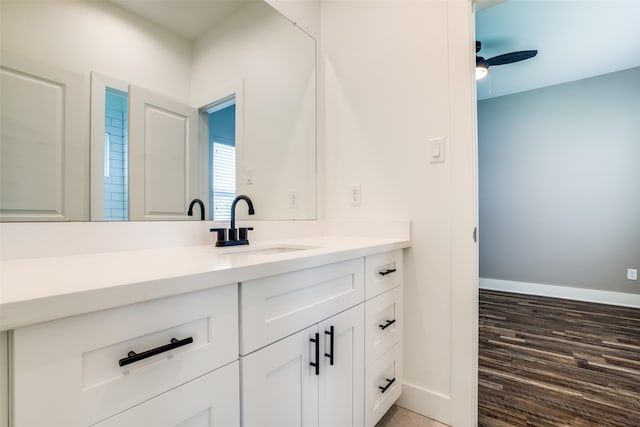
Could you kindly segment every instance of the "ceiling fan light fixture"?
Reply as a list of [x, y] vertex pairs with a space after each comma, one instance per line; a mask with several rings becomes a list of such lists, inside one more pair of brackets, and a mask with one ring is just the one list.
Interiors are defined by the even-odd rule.
[[486, 65], [482, 64], [476, 64], [475, 72], [476, 80], [479, 80], [485, 77], [488, 73], [488, 68]]
[[516, 51], [500, 55], [485, 59], [484, 57], [477, 55], [480, 52], [482, 45], [480, 41], [476, 41], [476, 81], [485, 77], [488, 73], [488, 68], [491, 66], [504, 65], [525, 60], [536, 56], [538, 52], [537, 50]]

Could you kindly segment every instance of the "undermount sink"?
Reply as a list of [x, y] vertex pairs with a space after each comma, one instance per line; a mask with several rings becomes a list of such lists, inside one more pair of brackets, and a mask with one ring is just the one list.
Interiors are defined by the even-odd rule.
[[279, 254], [298, 251], [302, 251], [315, 248], [317, 247], [313, 246], [306, 246], [284, 245], [276, 245], [278, 246], [256, 247], [246, 246], [240, 247], [236, 247], [232, 249], [221, 252], [220, 251], [220, 255], [268, 255]]

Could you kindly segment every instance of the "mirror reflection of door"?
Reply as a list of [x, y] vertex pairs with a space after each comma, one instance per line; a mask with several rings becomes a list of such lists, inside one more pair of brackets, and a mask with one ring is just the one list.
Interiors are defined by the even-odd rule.
[[91, 90], [91, 219], [105, 221], [144, 220], [196, 220], [200, 217], [188, 216], [187, 212], [190, 201], [196, 198], [204, 199], [206, 194], [200, 194], [202, 186], [199, 179], [197, 110], [153, 92], [98, 73], [92, 73]]
[[198, 111], [194, 108], [149, 90], [133, 85], [129, 85], [129, 160], [134, 167], [129, 168], [129, 220], [199, 220], [198, 216], [188, 216], [187, 212], [191, 200], [204, 197], [200, 192], [198, 160]]
[[216, 103], [206, 111], [208, 115], [209, 145], [209, 219], [219, 221], [230, 221], [230, 207], [236, 192], [236, 137], [235, 133], [236, 123], [236, 105], [235, 94]]
[[85, 80], [83, 76], [57, 67], [32, 61], [3, 52], [0, 64], [0, 221], [71, 221], [86, 220], [89, 190], [88, 182], [89, 168], [85, 160], [89, 154], [85, 141], [87, 121], [83, 105]]
[[[241, 108], [237, 100], [238, 89], [199, 109], [200, 129], [194, 127], [198, 113], [195, 109], [168, 99], [158, 94], [100, 74], [92, 73], [91, 113], [92, 117], [91, 136], [92, 187], [91, 196], [91, 220], [120, 221], [142, 219], [162, 220], [167, 219], [199, 220], [199, 215], [186, 216], [188, 203], [196, 197], [204, 201], [206, 218], [210, 220], [226, 221], [230, 220], [230, 205], [236, 194], [236, 166], [239, 124], [237, 113]], [[161, 205], [173, 199], [172, 205]]]

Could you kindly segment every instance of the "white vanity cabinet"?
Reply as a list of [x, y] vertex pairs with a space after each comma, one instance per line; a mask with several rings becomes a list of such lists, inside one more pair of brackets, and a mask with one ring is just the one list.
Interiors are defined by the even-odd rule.
[[365, 321], [366, 339], [365, 363], [366, 367], [365, 392], [365, 426], [373, 427], [401, 395], [402, 365], [403, 297], [402, 293], [403, 273], [403, 255], [401, 250], [368, 256], [365, 260], [366, 284]]
[[[13, 427], [63, 426], [68, 427], [93, 425], [103, 420], [105, 426], [148, 425], [210, 425], [213, 419], [200, 413], [218, 414], [211, 409], [217, 404], [239, 419], [238, 390], [238, 357], [237, 284], [220, 287], [47, 322], [16, 329], [12, 332], [13, 408]], [[191, 402], [191, 406], [186, 405], [183, 396], [197, 393], [208, 393], [207, 400]], [[200, 416], [209, 423], [198, 424], [192, 416]], [[216, 386], [225, 391], [216, 395]], [[174, 424], [168, 423], [172, 418], [180, 422]], [[155, 419], [163, 419], [163, 423], [155, 423]], [[224, 422], [225, 426], [240, 425]]]
[[241, 342], [245, 353], [241, 357], [243, 423], [244, 427], [361, 426], [364, 421], [364, 397], [363, 393], [364, 371], [364, 308], [362, 304], [364, 293], [364, 263], [362, 258], [354, 260], [241, 283]]
[[[113, 308], [113, 294], [106, 309], [23, 326], [0, 333], [0, 412], [0, 427], [96, 426], [103, 427], [158, 426], [163, 427], [337, 427], [373, 427], [400, 395], [402, 378], [402, 249], [379, 253], [368, 251], [326, 255], [325, 262], [292, 262], [283, 268], [276, 263], [259, 267], [274, 274], [263, 276], [251, 269], [221, 270], [218, 286], [202, 290], [194, 289], [166, 297], [145, 300]], [[172, 285], [190, 285], [189, 279], [181, 277], [170, 280]], [[230, 277], [235, 284], [224, 285]]]
[[403, 266], [402, 249], [343, 262], [241, 283], [240, 288], [242, 406], [244, 427], [281, 426], [374, 426], [400, 395], [402, 370], [402, 296]]

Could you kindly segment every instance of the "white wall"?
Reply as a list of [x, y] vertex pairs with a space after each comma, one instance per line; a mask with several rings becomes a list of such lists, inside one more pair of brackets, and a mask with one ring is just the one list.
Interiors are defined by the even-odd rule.
[[[413, 247], [407, 253], [405, 279], [405, 382], [400, 405], [455, 426], [469, 426], [474, 424], [476, 410], [477, 300], [476, 248], [471, 237], [475, 221], [474, 198], [474, 138], [473, 23], [470, 3], [462, 0], [436, 1], [330, 1], [322, 2], [322, 93], [324, 109], [321, 115], [324, 171], [324, 219], [411, 218]], [[447, 161], [443, 164], [430, 164], [428, 138], [445, 137]], [[362, 184], [362, 206], [350, 207], [349, 201], [349, 184]]]
[[582, 80], [482, 101], [478, 103], [479, 138], [481, 243], [480, 272], [482, 277], [518, 282], [521, 291], [527, 291], [526, 282], [615, 292], [640, 294], [639, 282], [626, 279], [627, 268], [640, 269], [640, 122], [640, 67], [630, 69]]
[[[242, 105], [237, 104], [235, 119], [242, 123], [242, 129], [236, 133], [237, 155], [237, 193], [250, 195], [256, 206], [256, 218], [316, 219], [315, 168], [315, 41], [267, 4], [260, 2], [250, 2], [198, 40], [194, 50], [193, 75], [191, 105], [201, 107], [242, 88]], [[298, 207], [289, 208], [289, 190], [298, 192]], [[252, 184], [247, 186], [247, 168], [252, 170]]]
[[1, 2], [0, 25], [0, 37], [2, 50], [87, 76], [93, 71], [123, 80], [185, 102], [188, 100], [190, 77], [191, 44], [171, 33], [123, 11], [107, 2], [35, 1], [5, 1]]

